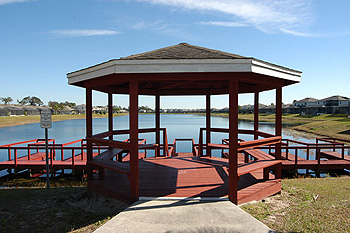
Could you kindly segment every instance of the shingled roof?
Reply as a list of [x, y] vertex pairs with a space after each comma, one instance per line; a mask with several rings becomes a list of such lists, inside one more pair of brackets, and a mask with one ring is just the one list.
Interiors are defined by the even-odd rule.
[[170, 59], [174, 60], [181, 59], [247, 59], [249, 58], [238, 55], [225, 52], [192, 45], [185, 43], [181, 43], [176, 45], [175, 45], [155, 50], [139, 54], [133, 55], [126, 57], [120, 58], [120, 60], [153, 60], [151, 59], [157, 60]]
[[321, 100], [321, 101], [336, 100], [347, 100], [350, 98], [346, 97], [337, 95], [329, 97], [328, 97]]

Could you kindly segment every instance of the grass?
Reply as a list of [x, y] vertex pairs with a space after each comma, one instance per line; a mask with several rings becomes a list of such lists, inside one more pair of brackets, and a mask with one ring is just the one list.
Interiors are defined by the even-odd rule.
[[[4, 188], [0, 189], [0, 232], [82, 232], [87, 233], [95, 230], [121, 211], [129, 206], [116, 200], [106, 198], [102, 196], [88, 191], [86, 179], [78, 175], [67, 175], [50, 178], [50, 190], [46, 190], [46, 178], [30, 178], [28, 173], [21, 173], [16, 176], [11, 175], [0, 178], [0, 186], [9, 188]], [[12, 187], [21, 187], [19, 188], [11, 188]]]
[[340, 177], [338, 178], [316, 178], [294, 179], [286, 179], [282, 180], [282, 190], [281, 194], [267, 198], [264, 202], [260, 202], [243, 205], [241, 208], [261, 221], [271, 228], [279, 232], [350, 232], [350, 177]]
[[86, 179], [81, 176], [67, 175], [50, 178], [50, 190], [46, 190], [46, 178], [33, 178], [29, 177], [29, 173], [24, 172], [16, 176], [12, 175], [5, 176], [0, 178], [0, 186], [5, 188], [0, 189], [0, 232], [80, 232], [89, 233], [95, 230], [121, 211], [129, 206], [116, 200], [106, 198], [102, 196], [88, 191]]
[[[10, 116], [0, 117], [0, 128], [13, 126], [29, 124], [34, 123], [39, 123], [40, 121], [40, 115], [36, 115], [32, 116]], [[52, 115], [52, 121], [61, 121], [75, 119], [85, 119], [87, 115], [83, 114], [79, 114], [81, 115]], [[99, 114], [93, 114], [93, 118], [103, 118], [108, 116], [107, 114], [103, 115]], [[114, 114], [114, 116], [117, 116], [124, 115], [126, 114]]]
[[[16, 175], [12, 174], [7, 175], [0, 178], [0, 186], [5, 187], [25, 187], [46, 188], [46, 178], [38, 177], [30, 177], [28, 172], [23, 172]], [[80, 174], [78, 175], [65, 174], [58, 176], [54, 177], [50, 177], [50, 187], [87, 187], [87, 179]]]
[[127, 205], [111, 199], [106, 198], [96, 194], [88, 192], [86, 187], [70, 187], [68, 188], [53, 188], [49, 190], [38, 188], [12, 189], [0, 189], [0, 232], [55, 232], [92, 232], [104, 223], [127, 207]]

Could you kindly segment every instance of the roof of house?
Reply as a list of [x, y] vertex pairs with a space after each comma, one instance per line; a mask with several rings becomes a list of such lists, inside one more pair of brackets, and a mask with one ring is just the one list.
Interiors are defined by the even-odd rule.
[[159, 49], [158, 49], [143, 53], [120, 58], [120, 60], [141, 60], [158, 59], [156, 60], [163, 59], [220, 59], [243, 59], [248, 57], [241, 56], [236, 54], [233, 54], [217, 50], [210, 49], [198, 46], [191, 45], [186, 43], [182, 43], [175, 45]]
[[298, 102], [296, 103], [305, 102], [314, 102], [319, 100], [314, 98], [308, 97], [305, 98], [301, 100], [295, 102]]
[[321, 101], [336, 100], [349, 100], [349, 98], [347, 97], [336, 95], [334, 96], [328, 97], [321, 100]]
[[297, 107], [293, 104], [284, 104], [283, 103], [282, 108], [299, 108]]

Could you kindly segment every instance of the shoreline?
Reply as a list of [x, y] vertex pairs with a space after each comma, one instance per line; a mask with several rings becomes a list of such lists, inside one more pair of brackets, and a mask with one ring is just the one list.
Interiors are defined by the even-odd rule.
[[[32, 116], [8, 116], [0, 117], [0, 128], [10, 127], [24, 125], [36, 123], [40, 123], [40, 115], [34, 115]], [[53, 122], [69, 120], [83, 119], [87, 118], [85, 114], [73, 115], [68, 115], [62, 114], [64, 115], [52, 115], [52, 120]], [[103, 115], [97, 114], [93, 114], [93, 118], [107, 118], [108, 116], [107, 114]], [[124, 113], [120, 113], [122, 114], [113, 114], [114, 117], [126, 115], [128, 115]]]

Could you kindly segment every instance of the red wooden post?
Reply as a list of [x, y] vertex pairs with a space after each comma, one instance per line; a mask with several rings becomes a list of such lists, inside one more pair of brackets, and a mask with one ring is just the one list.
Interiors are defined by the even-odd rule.
[[9, 147], [8, 152], [8, 156], [10, 162], [11, 160], [11, 148]]
[[[91, 137], [93, 132], [92, 125], [92, 89], [89, 87], [87, 87], [86, 90], [86, 135], [87, 137]], [[91, 161], [93, 157], [93, 154], [92, 143], [88, 141], [87, 144], [87, 161]], [[88, 165], [87, 168], [87, 176], [88, 180], [91, 180], [93, 176], [93, 171], [92, 166]]]
[[72, 164], [73, 168], [75, 164], [75, 151], [76, 150], [72, 149]]
[[208, 143], [210, 143], [211, 139], [211, 133], [210, 129], [211, 125], [211, 115], [210, 110], [211, 106], [210, 99], [210, 94], [207, 94], [206, 97], [206, 146], [207, 144], [206, 151], [206, 155], [211, 157], [211, 151], [209, 147], [208, 148]]
[[138, 80], [132, 79], [129, 83], [129, 95], [130, 100], [129, 101], [130, 107], [129, 111], [130, 129], [130, 147], [131, 145], [130, 154], [130, 197], [132, 201], [137, 201], [139, 197], [139, 172], [138, 149]]
[[199, 140], [199, 157], [203, 156], [203, 130], [201, 127], [200, 131]]
[[229, 83], [229, 143], [229, 200], [235, 204], [239, 203], [238, 202], [237, 194], [238, 190], [238, 176], [237, 172], [238, 166], [238, 112], [238, 80], [230, 78]]
[[15, 159], [15, 167], [17, 167], [17, 149], [14, 149]]
[[108, 127], [109, 131], [112, 135], [110, 137], [109, 135], [109, 140], [113, 140], [113, 96], [112, 93], [108, 93]]
[[257, 140], [258, 138], [258, 132], [257, 132], [259, 129], [259, 92], [255, 92], [254, 95], [254, 140]]
[[[276, 90], [276, 106], [275, 125], [276, 123], [275, 134], [277, 136], [282, 136], [282, 87], [277, 87]], [[279, 144], [276, 144], [275, 155], [276, 153], [276, 160], [281, 160], [281, 143], [277, 143]], [[280, 179], [282, 176], [282, 164], [280, 165], [278, 165], [276, 169], [276, 179]]]
[[[157, 95], [155, 97], [155, 118], [156, 136], [156, 144], [158, 144], [158, 148], [157, 146], [155, 156], [156, 157], [160, 155], [160, 97], [161, 96]], [[165, 149], [165, 143], [162, 144], [164, 144], [163, 146]], [[166, 154], [162, 155], [165, 156], [166, 156]]]

